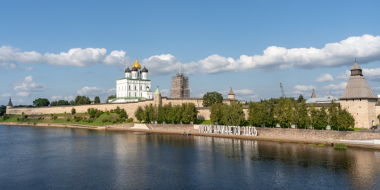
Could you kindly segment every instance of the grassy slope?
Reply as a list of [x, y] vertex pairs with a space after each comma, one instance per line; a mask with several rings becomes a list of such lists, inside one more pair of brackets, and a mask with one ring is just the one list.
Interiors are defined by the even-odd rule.
[[[68, 121], [65, 119], [55, 119], [57, 120], [49, 119], [40, 120], [36, 119], [28, 119], [17, 121], [17, 118], [21, 117], [21, 115], [10, 115], [9, 114], [10, 118], [6, 120], [0, 119], [0, 122], [15, 122], [34, 123], [59, 123], [76, 124], [83, 125], [96, 126], [111, 125], [113, 124], [110, 120], [115, 119], [119, 116], [115, 113], [111, 113], [108, 115], [104, 113], [96, 119], [91, 123], [81, 121], [77, 122], [72, 118]], [[67, 114], [52, 114], [55, 116], [66, 116], [71, 117], [71, 115]], [[75, 114], [75, 116], [88, 116], [88, 114], [80, 113], [82, 114]], [[107, 117], [108, 121], [108, 122], [103, 123], [102, 120]], [[114, 124], [118, 124], [124, 123], [123, 122], [118, 122]], [[45, 116], [51, 116], [51, 114], [49, 114]], [[42, 115], [38, 115], [38, 117], [40, 116]], [[125, 124], [126, 122], [124, 121]]]

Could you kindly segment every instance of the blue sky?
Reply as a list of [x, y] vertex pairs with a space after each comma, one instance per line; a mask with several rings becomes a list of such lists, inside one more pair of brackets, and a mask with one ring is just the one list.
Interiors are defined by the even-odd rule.
[[364, 75], [375, 94], [380, 93], [380, 46], [379, 1], [186, 1], [67, 1], [0, 1], [0, 105], [6, 105], [10, 96], [15, 104], [32, 104], [33, 100], [40, 97], [45, 97], [51, 100], [65, 99], [70, 100], [77, 95], [94, 96], [98, 94], [103, 102], [108, 95], [115, 94], [116, 80], [123, 77], [126, 66], [132, 65], [136, 56], [141, 64], [147, 67], [154, 91], [158, 85], [165, 96], [169, 94], [171, 78], [178, 70], [178, 65], [182, 64], [182, 70], [190, 77], [191, 97], [201, 97], [205, 92], [216, 91], [220, 92], [226, 97], [231, 86], [238, 100], [256, 100], [281, 96], [279, 82], [283, 83], [286, 96], [298, 97], [300, 93], [309, 98], [314, 88], [318, 97], [329, 93], [340, 97], [348, 80], [346, 70], [351, 69], [355, 58], [364, 71]]

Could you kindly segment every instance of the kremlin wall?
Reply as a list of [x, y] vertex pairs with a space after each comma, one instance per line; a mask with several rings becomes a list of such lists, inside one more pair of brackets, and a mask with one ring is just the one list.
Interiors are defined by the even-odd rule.
[[[171, 94], [175, 94], [176, 98], [161, 97], [161, 94], [158, 88], [154, 94], [154, 99], [147, 99], [131, 102], [125, 102], [105, 103], [85, 105], [50, 106], [44, 107], [22, 107], [14, 108], [10, 100], [7, 107], [6, 114], [22, 114], [31, 115], [52, 114], [71, 113], [72, 108], [76, 109], [76, 113], [86, 113], [88, 108], [91, 108], [106, 111], [120, 107], [121, 109], [125, 109], [129, 117], [133, 117], [135, 121], [136, 119], [134, 115], [138, 107], [144, 107], [149, 104], [158, 105], [163, 105], [171, 103], [173, 105], [179, 105], [183, 103], [194, 103], [198, 110], [198, 120], [210, 120], [210, 107], [203, 107], [203, 98], [190, 98], [187, 92], [188, 88], [188, 80], [181, 80], [177, 78], [184, 76], [180, 74], [172, 80], [172, 85]], [[342, 97], [339, 100], [338, 106], [346, 109], [352, 114], [355, 119], [355, 128], [368, 128], [379, 124], [380, 107], [380, 103], [372, 91], [362, 74], [362, 70], [356, 62], [351, 70], [351, 76]], [[229, 104], [233, 101], [236, 101], [234, 93], [231, 88], [227, 98], [223, 99], [223, 104]], [[314, 93], [310, 100], [308, 104], [314, 103], [315, 107], [319, 107], [324, 103], [326, 107], [330, 102], [319, 103], [317, 102], [310, 102], [313, 98], [317, 98]], [[248, 119], [248, 106], [243, 106], [243, 110], [245, 114], [245, 118]]]

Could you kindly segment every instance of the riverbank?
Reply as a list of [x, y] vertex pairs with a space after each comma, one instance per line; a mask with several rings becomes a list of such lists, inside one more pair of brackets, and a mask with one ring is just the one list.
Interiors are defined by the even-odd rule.
[[101, 130], [124, 131], [171, 134], [183, 134], [184, 132], [189, 133], [192, 135], [213, 137], [228, 138], [255, 140], [272, 141], [288, 143], [309, 144], [322, 144], [325, 146], [331, 146], [337, 143], [344, 143], [350, 148], [360, 148], [380, 150], [380, 144], [373, 144], [350, 141], [346, 141], [342, 142], [341, 140], [357, 140], [376, 139], [380, 139], [380, 133], [364, 133], [349, 131], [329, 131], [315, 130], [293, 129], [271, 128], [262, 128], [260, 127], [256, 128], [258, 132], [258, 136], [233, 135], [209, 133], [199, 133], [197, 125], [183, 124], [138, 124], [130, 123], [99, 126], [92, 126], [75, 124], [59, 123], [35, 123], [13, 122], [0, 122], [0, 125], [14, 125], [27, 126], [50, 127], [76, 128], [83, 129]]

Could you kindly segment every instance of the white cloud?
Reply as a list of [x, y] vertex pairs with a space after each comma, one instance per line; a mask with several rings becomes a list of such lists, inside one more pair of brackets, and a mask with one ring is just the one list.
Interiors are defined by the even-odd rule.
[[61, 100], [62, 98], [63, 97], [59, 95], [57, 96], [52, 96], [51, 100]]
[[300, 91], [310, 91], [314, 89], [317, 89], [317, 87], [310, 85], [309, 86], [303, 85], [297, 85], [293, 88], [297, 91], [295, 92]]
[[359, 58], [362, 63], [368, 63], [373, 61], [380, 60], [380, 36], [374, 36], [365, 34], [367, 35], [354, 37], [350, 37], [337, 43], [328, 43], [321, 49], [311, 47], [309, 48], [296, 48], [288, 49], [281, 47], [272, 46], [263, 51], [263, 55], [246, 56], [248, 55], [241, 55], [239, 59], [227, 58], [217, 55], [213, 55], [203, 60], [198, 61], [203, 72], [208, 73], [216, 73], [230, 71], [264, 70], [269, 70], [286, 69], [292, 67], [308, 68], [325, 67], [333, 67], [345, 65], [352, 65], [355, 57]]
[[348, 80], [349, 80], [351, 72], [349, 71], [351, 70], [346, 70], [346, 72], [344, 73], [342, 73], [336, 77], [338, 79], [347, 81]]
[[75, 97], [70, 95], [71, 96], [66, 96], [65, 95], [64, 100], [66, 100], [70, 101], [75, 99]]
[[26, 66], [21, 67], [16, 63], [10, 63], [2, 62], [0, 59], [0, 70], [4, 69], [9, 70], [30, 70], [34, 69], [34, 67], [30, 67]]
[[[254, 94], [254, 91], [247, 89], [242, 89], [240, 90], [233, 90], [234, 94], [236, 95], [240, 95], [245, 96]], [[220, 91], [218, 92], [222, 94], [223, 96], [223, 94], [227, 94], [231, 91], [229, 90], [227, 90], [225, 91]]]
[[19, 92], [15, 95], [18, 96], [25, 97], [29, 97], [30, 96], [30, 92]]
[[82, 88], [83, 89], [77, 91], [77, 94], [83, 96], [90, 96], [88, 95], [98, 96], [106, 94], [108, 95], [108, 94], [112, 95], [110, 94], [114, 94], [116, 93], [116, 89], [115, 88], [109, 89], [107, 90], [96, 87], [86, 87]]
[[169, 96], [170, 94], [170, 90], [168, 89], [162, 89], [164, 90], [160, 90], [162, 96]]
[[8, 93], [1, 95], [1, 97], [11, 97], [13, 96], [9, 93]]
[[372, 87], [373, 90], [380, 90], [380, 87]]
[[322, 82], [333, 81], [333, 77], [329, 74], [321, 74], [321, 76], [320, 77], [316, 77], [316, 81], [318, 82]]
[[46, 89], [47, 87], [47, 86], [43, 84], [39, 84], [33, 83], [33, 76], [27, 76], [21, 84], [15, 85], [14, 86], [14, 90], [17, 91], [25, 92], [38, 91], [42, 91]]
[[332, 84], [322, 87], [322, 89], [327, 90], [344, 90], [346, 88], [347, 84], [347, 82], [340, 82], [342, 83], [335, 85], [336, 84]]
[[363, 76], [371, 80], [373, 80], [380, 79], [380, 68], [376, 68], [374, 69], [365, 69], [361, 70], [363, 71]]

